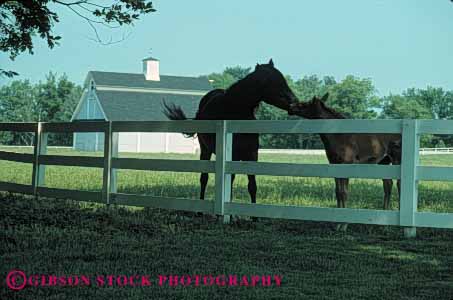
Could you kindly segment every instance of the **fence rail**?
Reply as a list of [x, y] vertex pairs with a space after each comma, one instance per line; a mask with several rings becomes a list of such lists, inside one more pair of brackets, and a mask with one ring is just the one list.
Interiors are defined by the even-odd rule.
[[[453, 134], [453, 121], [426, 120], [317, 120], [283, 121], [221, 121], [170, 121], [146, 122], [15, 123], [0, 123], [0, 131], [34, 132], [34, 154], [25, 154], [0, 151], [0, 159], [33, 164], [32, 185], [27, 185], [5, 182], [0, 182], [0, 190], [47, 197], [66, 198], [83, 201], [195, 211], [221, 215], [226, 222], [230, 215], [237, 215], [306, 220], [404, 226], [406, 236], [414, 236], [418, 227], [453, 228], [453, 214], [417, 212], [417, 193], [419, 180], [453, 181], [453, 168], [419, 166], [419, 134]], [[232, 161], [232, 133], [377, 133], [398, 133], [402, 135], [402, 166], [366, 165], [362, 164], [332, 165], [244, 162]], [[382, 178], [401, 179], [401, 199], [399, 211], [391, 211], [359, 209], [288, 206], [230, 203], [231, 173], [280, 176], [329, 177], [350, 178]], [[216, 161], [208, 161], [122, 158], [118, 158], [118, 132], [199, 132], [216, 134]], [[196, 199], [181, 199], [117, 193], [117, 169], [216, 173], [215, 198], [211, 201], [203, 201]], [[50, 188], [45, 186], [45, 165], [94, 167], [103, 169], [103, 184], [102, 191], [96, 192]], [[47, 155], [47, 135], [55, 132], [104, 132], [104, 157], [70, 156]]]
[[[279, 148], [271, 149], [266, 148], [264, 149], [259, 149], [259, 154], [280, 154], [303, 155], [325, 155], [325, 149], [285, 149]], [[453, 148], [419, 148], [419, 155], [442, 154], [453, 154]], [[33, 146], [13, 145], [0, 145], [0, 149], [16, 149], [14, 148], [23, 149], [33, 149]], [[72, 146], [48, 146], [48, 149], [58, 149], [71, 150], [75, 148]], [[8, 154], [12, 152], [6, 150], [8, 158]], [[148, 153], [146, 152], [139, 152], [142, 153]]]
[[420, 153], [421, 155], [434, 154], [453, 154], [453, 148], [420, 148]]

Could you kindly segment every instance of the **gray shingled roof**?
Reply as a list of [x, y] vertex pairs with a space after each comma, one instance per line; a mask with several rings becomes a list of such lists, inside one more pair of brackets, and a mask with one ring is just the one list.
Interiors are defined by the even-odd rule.
[[164, 98], [167, 103], [173, 103], [182, 107], [187, 117], [191, 118], [194, 117], [200, 100], [202, 96], [168, 94], [146, 93], [140, 92], [118, 91], [98, 91], [96, 93], [104, 111], [109, 121], [159, 121], [168, 120], [162, 112], [162, 101]]
[[155, 61], [159, 61], [159, 60], [153, 57], [147, 57], [142, 60], [143, 61], [149, 61], [147, 60]]
[[148, 81], [143, 74], [129, 73], [104, 72], [98, 71], [90, 71], [91, 75], [93, 76], [94, 80], [97, 85], [118, 86], [124, 87], [145, 88], [166, 89], [189, 90], [195, 90], [208, 91], [212, 89], [212, 87], [206, 77], [190, 77], [174, 76], [160, 75], [160, 81]]

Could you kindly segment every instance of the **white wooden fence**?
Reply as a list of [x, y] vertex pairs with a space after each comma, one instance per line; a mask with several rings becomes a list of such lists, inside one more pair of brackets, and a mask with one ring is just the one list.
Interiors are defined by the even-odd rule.
[[453, 148], [420, 148], [420, 154], [422, 155], [439, 154], [453, 154]]
[[[419, 134], [453, 134], [453, 121], [427, 120], [301, 120], [299, 121], [178, 121], [144, 122], [94, 122], [72, 123], [0, 123], [0, 131], [35, 132], [34, 154], [15, 153], [0, 151], [0, 159], [33, 164], [32, 185], [27, 185], [5, 182], [0, 182], [0, 190], [48, 197], [65, 198], [102, 203], [153, 207], [212, 213], [224, 216], [226, 221], [232, 215], [323, 221], [404, 226], [406, 236], [415, 236], [417, 227], [453, 228], [453, 214], [447, 213], [417, 212], [417, 189], [419, 180], [453, 181], [453, 168], [419, 166]], [[300, 164], [231, 161], [232, 133], [401, 133], [403, 142], [402, 166], [393, 166], [358, 164], [340, 165]], [[394, 211], [359, 209], [288, 206], [234, 203], [230, 202], [231, 174], [248, 174], [282, 176], [327, 177], [347, 178], [400, 179], [402, 184], [400, 210]], [[195, 132], [216, 134], [216, 160], [212, 161], [118, 158], [115, 152], [119, 132]], [[215, 173], [215, 200], [211, 201], [158, 197], [117, 193], [116, 186], [116, 169]], [[48, 133], [58, 132], [103, 132], [105, 136], [104, 157], [69, 156], [51, 155], [46, 154]], [[74, 166], [103, 168], [103, 187], [101, 192], [93, 192], [51, 188], [45, 186], [45, 165]]]

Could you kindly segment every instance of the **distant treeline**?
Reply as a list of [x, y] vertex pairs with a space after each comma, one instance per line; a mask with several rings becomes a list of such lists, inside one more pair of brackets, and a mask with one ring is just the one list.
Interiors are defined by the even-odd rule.
[[[69, 80], [66, 75], [61, 76], [57, 78], [56, 74], [50, 72], [46, 77], [44, 82], [40, 82], [36, 84], [31, 84], [29, 80], [17, 80], [5, 85], [0, 88], [0, 122], [57, 122], [70, 121], [73, 112], [82, 94], [82, 88]], [[33, 145], [33, 134], [25, 133], [18, 133], [2, 132], [0, 135], [0, 144], [7, 145]], [[49, 136], [49, 145], [61, 145], [68, 146], [72, 145], [72, 134], [53, 134]]]
[[[333, 76], [319, 77], [313, 74], [294, 81], [290, 76], [286, 76], [289, 85], [301, 101], [307, 101], [316, 95], [320, 96], [327, 92], [331, 93], [327, 104], [350, 118], [361, 119], [402, 119], [406, 118], [429, 119], [453, 119], [453, 91], [446, 91], [441, 88], [429, 87], [422, 89], [409, 88], [401, 94], [393, 94], [383, 97], [379, 97], [371, 79], [354, 77], [350, 75], [337, 82]], [[66, 75], [58, 77], [53, 73], [49, 73], [43, 82], [32, 84], [27, 80], [14, 81], [7, 85], [0, 87], [0, 122], [54, 122], [69, 121], [82, 94], [82, 87], [68, 80]], [[280, 134], [276, 135], [261, 135], [260, 148], [279, 148], [300, 149], [323, 148], [317, 134], [296, 135], [291, 134]], [[222, 73], [214, 73], [207, 75], [215, 88], [226, 88], [236, 81], [244, 78], [252, 69], [239, 67], [227, 67]], [[293, 116], [288, 116], [286, 112], [266, 104], [262, 104], [258, 110], [257, 119], [270, 120], [298, 119]], [[7, 133], [0, 134], [0, 144], [13, 145], [32, 145], [33, 138], [31, 134]], [[426, 135], [421, 138], [421, 147], [453, 147], [453, 136], [446, 136]], [[49, 145], [72, 145], [72, 136], [63, 134], [49, 136]]]
[[[393, 94], [383, 97], [379, 97], [371, 79], [354, 77], [350, 75], [337, 82], [333, 76], [325, 76], [321, 78], [314, 75], [295, 80], [288, 76], [286, 78], [289, 85], [301, 101], [309, 101], [314, 95], [321, 96], [328, 91], [330, 96], [327, 104], [342, 113], [348, 118], [361, 119], [453, 119], [453, 91], [446, 91], [441, 88], [428, 87], [424, 89], [409, 88], [401, 94]], [[307, 135], [281, 134], [279, 135], [262, 135], [260, 143], [261, 148], [275, 148], [304, 149], [323, 148], [318, 135]], [[221, 73], [208, 74], [208, 77], [216, 88], [226, 88], [234, 82], [246, 76], [253, 69], [238, 67], [228, 67]], [[298, 119], [298, 117], [288, 116], [286, 112], [266, 104], [262, 104], [257, 113], [257, 119], [272, 120]], [[423, 135], [421, 139], [421, 147], [453, 147], [453, 136], [444, 136]]]

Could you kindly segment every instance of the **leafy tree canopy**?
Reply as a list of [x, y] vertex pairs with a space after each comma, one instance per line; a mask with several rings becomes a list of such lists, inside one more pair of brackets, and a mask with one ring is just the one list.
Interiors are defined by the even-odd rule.
[[226, 89], [227, 88], [232, 84], [248, 75], [251, 71], [253, 69], [249, 68], [251, 67], [245, 68], [239, 66], [235, 66], [237, 67], [228, 67], [221, 73], [212, 73], [208, 75], [208, 78], [211, 82], [213, 87], [216, 88]]
[[[134, 21], [138, 20], [141, 15], [150, 13], [155, 11], [151, 2], [147, 0], [124, 0], [108, 1], [74, 0], [26, 0], [18, 1], [0, 0], [0, 51], [8, 54], [12, 61], [21, 53], [27, 51], [32, 54], [34, 46], [34, 37], [38, 37], [46, 41], [49, 48], [52, 48], [60, 43], [61, 37], [53, 33], [53, 28], [59, 21], [59, 17], [55, 10], [59, 7], [65, 7], [87, 22], [93, 30], [96, 36], [97, 41], [102, 42], [101, 38], [98, 34], [96, 27], [100, 25], [106, 26], [110, 28], [120, 27], [124, 25], [131, 25]], [[18, 74], [16, 72], [0, 69], [0, 75], [11, 77]]]
[[[36, 84], [32, 84], [27, 80], [16, 80], [7, 85], [0, 87], [0, 122], [35, 122], [39, 121], [48, 122], [69, 121], [82, 94], [82, 88], [67, 79], [66, 74], [57, 78], [56, 74], [50, 72], [46, 77], [45, 81]], [[31, 145], [33, 138], [32, 134], [11, 133], [0, 135], [0, 144], [14, 144]], [[49, 144], [56, 145], [71, 145], [72, 137], [70, 134], [63, 135], [54, 135], [49, 137]]]
[[376, 91], [371, 79], [366, 78], [362, 79], [349, 75], [340, 82], [336, 84], [333, 84], [327, 88], [330, 94], [329, 106], [333, 107], [348, 117], [358, 119], [364, 119], [375, 118], [377, 115], [376, 109], [379, 107], [380, 101], [379, 97], [376, 96]]

